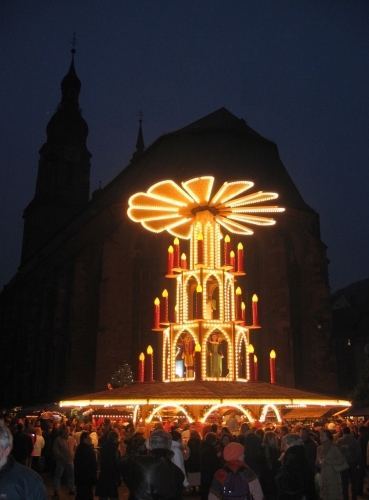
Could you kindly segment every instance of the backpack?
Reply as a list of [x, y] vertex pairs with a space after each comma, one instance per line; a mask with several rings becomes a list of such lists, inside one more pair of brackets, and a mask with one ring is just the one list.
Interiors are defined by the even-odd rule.
[[243, 473], [246, 468], [241, 466], [237, 471], [232, 471], [229, 467], [225, 466], [224, 469], [227, 473], [222, 489], [222, 500], [252, 500], [249, 485], [247, 480]]

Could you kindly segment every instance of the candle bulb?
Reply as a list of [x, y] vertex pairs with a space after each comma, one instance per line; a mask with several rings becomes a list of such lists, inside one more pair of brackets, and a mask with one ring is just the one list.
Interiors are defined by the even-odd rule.
[[202, 291], [202, 287], [201, 285], [197, 285], [196, 290], [196, 319], [201, 319], [203, 318], [202, 309], [202, 302], [203, 296]]
[[154, 300], [154, 327], [155, 329], [159, 329], [160, 319], [160, 301], [158, 297]]
[[175, 268], [179, 268], [180, 249], [179, 239], [175, 237], [174, 242], [174, 263], [173, 267]]
[[181, 258], [181, 268], [183, 269], [187, 269], [187, 261], [186, 254], [184, 253], [182, 253]]
[[244, 252], [242, 243], [239, 243], [237, 247], [237, 271], [240, 272], [244, 272]]
[[154, 381], [153, 374], [153, 350], [151, 346], [149, 345], [147, 349], [146, 364], [145, 377], [145, 381], [148, 382], [152, 382]]
[[273, 349], [270, 353], [270, 380], [272, 384], [276, 383], [276, 366], [275, 361], [276, 357], [276, 353]]
[[202, 233], [199, 233], [197, 237], [197, 242], [198, 264], [203, 264], [204, 262], [204, 258], [203, 247], [204, 243], [203, 241], [203, 237]]
[[258, 362], [257, 357], [258, 356], [254, 355], [254, 380], [257, 381], [258, 381]]
[[160, 316], [161, 318], [161, 323], [167, 323], [168, 321], [168, 292], [165, 288], [162, 293], [162, 300], [160, 304], [161, 312]]
[[179, 322], [178, 309], [179, 309], [177, 304], [176, 306], [175, 304], [174, 311], [174, 322], [177, 323]]
[[174, 261], [173, 248], [172, 246], [169, 246], [168, 251], [168, 255], [167, 270], [167, 274], [172, 274], [173, 272], [172, 270]]
[[201, 379], [201, 348], [200, 344], [196, 344], [195, 347], [195, 380], [200, 381]]
[[255, 293], [252, 297], [252, 314], [253, 326], [259, 326], [258, 313], [258, 298], [256, 294]]
[[230, 269], [231, 272], [234, 271], [235, 265], [235, 255], [234, 251], [231, 251], [230, 254], [230, 261], [229, 265], [233, 268]]
[[138, 381], [140, 382], [144, 382], [144, 371], [145, 373], [144, 367], [145, 357], [143, 352], [140, 353], [139, 358], [138, 377]]
[[229, 266], [230, 264], [230, 250], [231, 252], [230, 243], [230, 239], [229, 235], [226, 235], [224, 239], [224, 264], [225, 266]]
[[254, 381], [255, 380], [254, 375], [254, 348], [251, 343], [250, 345], [249, 343], [247, 351], [248, 349], [249, 368], [249, 379], [250, 381]]
[[243, 302], [241, 302], [241, 316], [242, 320], [244, 323], [245, 325], [246, 319], [246, 304]]
[[242, 316], [241, 308], [242, 296], [242, 291], [240, 287], [237, 287], [236, 292], [236, 302], [235, 307], [236, 311], [235, 312], [235, 316], [236, 320], [241, 320]]

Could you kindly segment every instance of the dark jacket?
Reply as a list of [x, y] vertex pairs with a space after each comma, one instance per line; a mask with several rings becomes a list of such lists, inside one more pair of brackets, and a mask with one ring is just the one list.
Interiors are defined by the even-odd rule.
[[182, 500], [184, 474], [171, 460], [173, 452], [167, 449], [155, 449], [148, 452], [147, 456], [130, 456], [122, 460], [119, 465], [121, 475], [126, 485], [130, 491], [129, 500]]
[[258, 476], [260, 473], [260, 466], [262, 451], [262, 442], [260, 438], [251, 430], [249, 430], [244, 437], [243, 442], [245, 449], [244, 460], [248, 467], [254, 471]]
[[201, 459], [200, 450], [202, 442], [200, 438], [198, 439], [194, 438], [190, 438], [187, 444], [190, 451], [189, 456], [187, 460], [185, 460], [185, 468], [186, 472], [200, 472], [201, 466]]
[[74, 460], [74, 473], [75, 483], [77, 487], [84, 486], [91, 486], [96, 484], [97, 480], [97, 466], [95, 453], [92, 447], [82, 441], [77, 447]]
[[13, 436], [13, 448], [12, 453], [16, 461], [20, 463], [24, 463], [31, 455], [33, 451], [33, 443], [32, 439], [30, 435], [22, 431], [16, 431]]
[[215, 472], [222, 467], [222, 462], [216, 451], [215, 445], [212, 445], [204, 441], [201, 450], [201, 494], [202, 498], [208, 498], [208, 494]]
[[309, 462], [306, 456], [305, 446], [301, 445], [296, 445], [287, 449], [283, 459], [283, 465], [277, 474], [276, 481], [278, 492], [277, 500], [301, 500], [305, 494], [306, 500], [318, 500], [314, 479], [314, 471]]
[[7, 462], [0, 470], [0, 498], [5, 498], [13, 500], [48, 500], [48, 495], [44, 484], [40, 476], [31, 469], [20, 464], [15, 461], [13, 456], [9, 455]]
[[260, 473], [259, 478], [262, 488], [264, 494], [266, 498], [271, 498], [275, 499], [277, 496], [277, 486], [275, 482], [275, 478], [281, 466], [279, 459], [280, 455], [280, 450], [269, 446], [263, 445], [260, 466]]
[[118, 453], [118, 447], [117, 443], [108, 440], [102, 447], [100, 453], [101, 466], [100, 467], [100, 472], [95, 493], [96, 496], [118, 498], [119, 496], [117, 487], [121, 484], [120, 472], [119, 474], [117, 455]]

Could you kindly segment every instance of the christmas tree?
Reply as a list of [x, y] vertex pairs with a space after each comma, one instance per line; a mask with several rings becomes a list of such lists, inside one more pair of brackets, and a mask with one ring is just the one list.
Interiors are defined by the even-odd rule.
[[111, 384], [113, 388], [131, 385], [133, 382], [133, 375], [131, 367], [124, 359], [123, 364], [119, 365], [117, 371], [112, 375], [111, 380]]

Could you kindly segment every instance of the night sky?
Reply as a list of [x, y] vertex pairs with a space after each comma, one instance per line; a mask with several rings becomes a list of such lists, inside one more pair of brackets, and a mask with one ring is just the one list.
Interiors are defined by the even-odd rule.
[[143, 132], [146, 148], [162, 134], [178, 129], [224, 106], [258, 132], [278, 145], [281, 159], [306, 202], [320, 214], [322, 240], [328, 247], [330, 281], [332, 292], [358, 280], [369, 278], [369, 202], [369, 1], [311, 0], [108, 0], [38, 1], [2, 0], [0, 4], [0, 49], [1, 59], [0, 104], [1, 115], [0, 126], [0, 289], [15, 274], [20, 258], [23, 225], [22, 212], [34, 196], [40, 147], [46, 140], [46, 126], [60, 101], [60, 82], [69, 69], [72, 34], [76, 32], [75, 68], [82, 84], [79, 102], [89, 127], [88, 147], [91, 153], [91, 193], [101, 182], [103, 187], [127, 165], [135, 149], [139, 110], [144, 112]]

